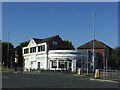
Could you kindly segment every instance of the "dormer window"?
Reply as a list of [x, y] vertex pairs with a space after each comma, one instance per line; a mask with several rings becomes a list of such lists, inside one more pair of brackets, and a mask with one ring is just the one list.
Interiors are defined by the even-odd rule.
[[58, 44], [57, 41], [52, 41], [53, 46], [54, 45], [57, 45]]

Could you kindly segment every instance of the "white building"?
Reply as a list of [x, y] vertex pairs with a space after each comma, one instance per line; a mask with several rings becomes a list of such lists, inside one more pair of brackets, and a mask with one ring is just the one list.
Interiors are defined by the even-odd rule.
[[53, 70], [71, 70], [73, 72], [77, 71], [76, 70], [76, 61], [79, 60], [80, 56], [80, 53], [74, 50], [66, 50], [66, 46], [64, 44], [62, 40], [59, 36], [60, 35], [55, 35], [57, 36], [48, 37], [50, 38], [40, 39], [32, 38], [29, 43], [26, 47], [23, 47], [24, 66], [24, 71], [30, 71], [32, 69], [36, 69]]

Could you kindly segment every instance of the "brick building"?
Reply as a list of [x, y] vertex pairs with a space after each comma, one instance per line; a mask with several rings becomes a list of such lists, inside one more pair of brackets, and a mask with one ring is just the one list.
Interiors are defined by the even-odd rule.
[[[83, 60], [83, 65], [84, 69], [88, 67], [90, 70], [93, 69], [93, 63], [94, 65], [95, 70], [96, 68], [103, 69], [110, 67], [109, 66], [111, 55], [111, 53], [113, 49], [109, 46], [105, 44], [104, 43], [99, 41], [95, 39], [93, 40], [91, 41], [86, 43], [83, 45], [78, 47], [77, 50], [81, 52], [82, 53], [81, 56], [82, 54], [81, 59], [83, 59], [78, 61], [81, 62]], [[94, 40], [94, 47], [95, 57], [94, 62], [92, 61], [93, 53], [92, 55], [93, 51], [93, 42]], [[80, 62], [79, 64], [78, 62], [78, 66], [77, 64], [78, 67], [82, 67]]]

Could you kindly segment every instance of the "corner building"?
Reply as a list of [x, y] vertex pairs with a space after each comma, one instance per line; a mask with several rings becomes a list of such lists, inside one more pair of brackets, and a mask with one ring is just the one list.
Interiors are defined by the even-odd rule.
[[56, 36], [47, 37], [49, 38], [40, 39], [36, 38], [32, 38], [27, 46], [22, 48], [23, 50], [24, 66], [24, 71], [39, 70], [39, 69], [48, 70], [69, 70], [73, 72], [77, 71], [76, 70], [76, 61], [80, 59], [80, 53], [78, 51], [74, 50], [69, 50], [65, 49], [67, 48], [64, 44], [62, 40], [59, 35], [54, 35]]

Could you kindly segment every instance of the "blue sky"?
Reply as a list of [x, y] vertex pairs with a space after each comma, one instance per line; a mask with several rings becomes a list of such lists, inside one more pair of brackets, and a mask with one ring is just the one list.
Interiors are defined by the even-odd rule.
[[59, 34], [63, 40], [68, 40], [72, 41], [73, 45], [77, 47], [93, 39], [93, 17], [92, 12], [96, 12], [95, 22], [96, 27], [95, 29], [96, 31], [95, 36], [97, 40], [101, 41], [110, 46], [114, 48], [118, 45], [118, 3], [116, 2], [102, 2], [104, 3], [96, 2], [75, 2], [77, 3], [71, 2], [55, 3], [51, 2], [47, 3], [39, 2], [33, 3], [27, 2], [11, 3], [6, 2], [2, 3], [2, 37], [3, 41], [7, 41], [8, 39], [8, 33], [6, 32], [10, 32], [10, 40], [15, 46], [19, 45], [20, 42], [23, 42], [29, 40], [34, 37], [35, 38], [44, 38], [55, 35]]

